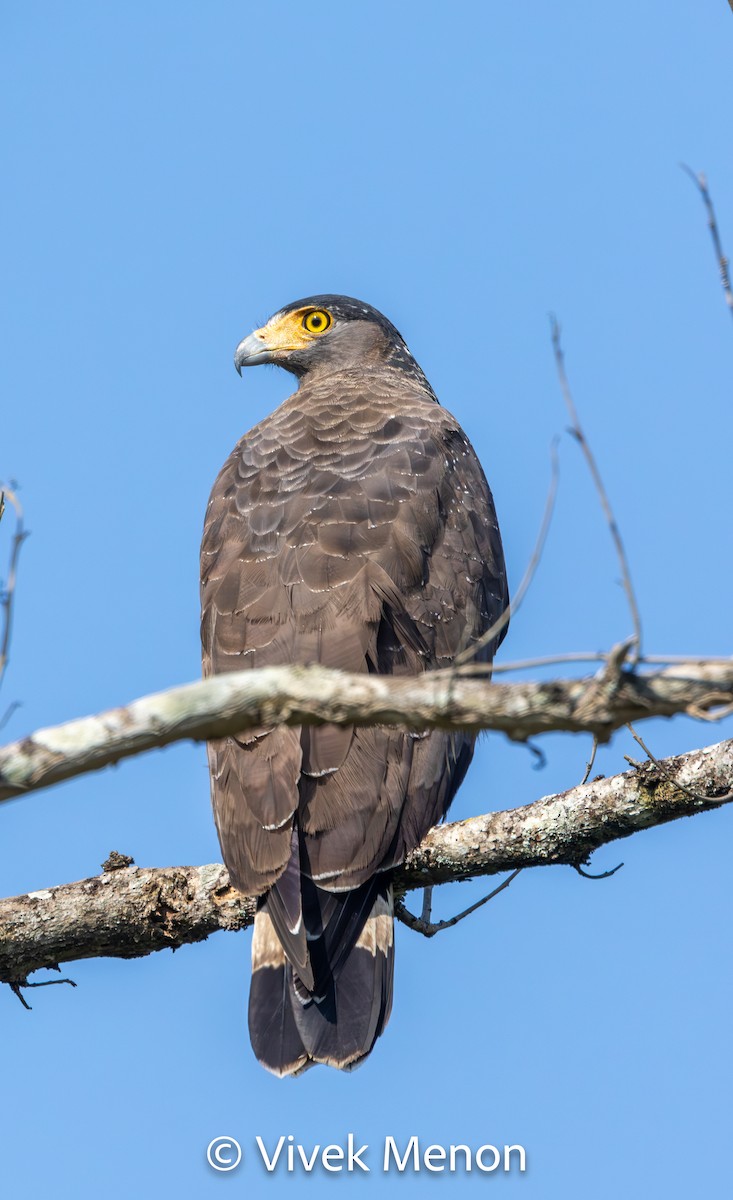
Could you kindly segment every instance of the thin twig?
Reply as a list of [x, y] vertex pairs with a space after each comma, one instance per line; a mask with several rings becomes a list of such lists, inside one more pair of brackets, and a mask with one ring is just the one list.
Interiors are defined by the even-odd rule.
[[[608, 661], [609, 652], [570, 652], [563, 654], [559, 654], [493, 665], [491, 674], [507, 673], [561, 664]], [[644, 654], [635, 659], [635, 666], [652, 665], [674, 665], [680, 663], [692, 665], [711, 664], [729, 665], [733, 660], [732, 656], [695, 656], [675, 654], [671, 655], [650, 655]], [[482, 663], [477, 666], [467, 665], [461, 667], [460, 674], [469, 675], [486, 669]]]
[[[493, 665], [491, 674], [506, 673], [568, 663], [603, 662], [607, 661], [608, 655], [602, 652], [569, 652], [571, 653], [546, 656]], [[471, 674], [470, 666], [461, 667], [461, 674]]]
[[6, 498], [15, 510], [16, 518], [16, 527], [11, 546], [7, 581], [0, 598], [0, 609], [2, 613], [2, 636], [0, 640], [0, 685], [8, 665], [12, 628], [13, 609], [17, 578], [17, 566], [22, 545], [28, 535], [23, 525], [23, 511], [15, 492], [6, 486], [2, 492], [0, 507], [0, 520], [5, 509], [4, 502]]
[[597, 874], [590, 873], [586, 871], [578, 864], [574, 864], [574, 868], [583, 878], [591, 880], [601, 880], [609, 878], [624, 866], [624, 862], [620, 862], [617, 866], [610, 870]]
[[623, 543], [597, 463], [587, 440], [581, 427], [569, 384], [564, 361], [564, 355], [561, 343], [561, 328], [555, 316], [551, 315], [551, 334], [556, 366], [562, 394], [571, 419], [571, 433], [578, 443], [583, 453], [592, 476], [615, 548], [622, 575], [622, 582], [630, 610], [636, 642], [635, 648], [631, 661], [636, 662], [642, 650], [642, 631], [640, 615], [632, 582], [630, 568]]
[[699, 665], [703, 663], [707, 663], [725, 665], [730, 664], [733, 660], [733, 656], [713, 656], [709, 657], [703, 656], [694, 656], [675, 654], [677, 655], [644, 655], [640, 660], [641, 663], [652, 664], [667, 664], [674, 665], [680, 663], [694, 665]]
[[539, 564], [551, 523], [556, 497], [559, 474], [559, 467], [557, 451], [557, 443], [554, 439], [551, 445], [551, 478], [548, 490], [542, 522], [531, 558], [515, 595], [501, 615], [478, 640], [455, 657], [453, 666], [457, 668], [466, 663], [471, 662], [480, 651], [498, 636], [518, 610], [531, 584]]
[[17, 997], [26, 1010], [32, 1011], [32, 1007], [26, 1000], [22, 993], [23, 990], [30, 988], [37, 988], [63, 984], [67, 984], [76, 989], [77, 985], [71, 978], [64, 978], [60, 979], [54, 979], [37, 982], [19, 981], [10, 982], [8, 986]]
[[547, 764], [547, 758], [543, 750], [535, 743], [529, 739], [525, 739], [523, 745], [529, 751], [533, 758], [531, 769], [538, 771], [544, 770]]
[[[663, 776], [678, 789], [693, 799], [707, 804], [714, 803], [726, 803], [733, 800], [733, 789], [720, 796], [709, 796], [695, 791], [673, 779], [669, 774], [662, 763], [654, 756], [642, 739], [636, 732], [631, 723], [627, 723], [627, 727], [637, 743], [645, 753], [650, 761], [657, 767]], [[636, 764], [632, 760], [627, 758], [630, 764], [638, 768], [640, 764]]]
[[446, 929], [454, 926], [486, 904], [509, 886], [523, 869], [518, 868], [490, 893], [460, 913], [449, 919], [434, 923], [430, 920], [431, 908], [432, 886], [424, 890], [423, 906], [421, 916], [417, 917], [408, 910], [402, 901], [395, 906], [395, 915], [408, 927], [428, 938]]
[[[696, 185], [704, 203], [707, 212], [708, 222], [725, 299], [732, 317], [733, 317], [733, 291], [731, 287], [729, 268], [729, 261], [723, 250], [715, 213], [704, 172], [695, 173], [688, 165], [683, 163], [681, 167], [686, 172]], [[733, 9], [733, 0], [729, 0], [729, 1]]]
[[591, 755], [586, 765], [586, 769], [583, 777], [581, 781], [581, 786], [587, 782], [594, 764], [599, 744], [597, 736], [595, 734], [593, 738]]
[[9, 721], [16, 710], [21, 707], [21, 702], [17, 701], [13, 701], [6, 709], [0, 721], [0, 730], [2, 730]]

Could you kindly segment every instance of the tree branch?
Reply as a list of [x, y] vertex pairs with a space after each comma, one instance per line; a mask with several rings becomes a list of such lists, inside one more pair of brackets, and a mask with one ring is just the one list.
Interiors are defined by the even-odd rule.
[[551, 731], [589, 732], [605, 743], [616, 728], [648, 718], [684, 713], [699, 717], [733, 703], [733, 659], [690, 662], [647, 673], [622, 668], [627, 644], [615, 648], [598, 674], [581, 679], [495, 684], [473, 677], [474, 668], [434, 671], [408, 678], [346, 674], [318, 666], [277, 667], [229, 673], [138, 699], [128, 706], [39, 731], [0, 750], [0, 800], [7, 800], [114, 763], [123, 758], [185, 739], [202, 740], [278, 724], [384, 724], [416, 729], [499, 730], [518, 742]]
[[570, 387], [561, 340], [561, 328], [553, 313], [551, 317], [551, 337], [557, 372], [562, 394], [571, 422], [570, 432], [577, 442], [588, 466], [614, 547], [621, 572], [623, 586], [630, 612], [634, 631], [633, 660], [637, 661], [642, 651], [642, 631], [641, 618], [626, 551], [595, 456], [582, 428]]
[[7, 577], [4, 587], [0, 595], [0, 608], [2, 632], [0, 634], [0, 682], [1, 684], [9, 661], [15, 592], [17, 584], [17, 574], [19, 557], [24, 542], [29, 535], [23, 524], [23, 511], [15, 491], [5, 485], [0, 491], [0, 521], [6, 509], [5, 499], [14, 507], [16, 520], [15, 531], [12, 538]]
[[[715, 211], [704, 172], [695, 173], [687, 164], [681, 164], [682, 168], [690, 177], [697, 187], [705, 207], [715, 255], [726, 303], [733, 317], [733, 291], [731, 284], [729, 271], [730, 263], [724, 252], [718, 226]], [[733, 11], [733, 0], [729, 0], [730, 5]]]
[[[454, 824], [435, 827], [396, 875], [398, 892], [530, 867], [555, 864], [578, 865], [600, 846], [658, 824], [718, 807], [718, 797], [728, 796], [733, 778], [733, 739], [699, 751], [643, 765], [621, 775], [580, 786], [520, 808], [480, 816]], [[0, 981], [22, 985], [32, 971], [77, 959], [104, 956], [129, 958], [202, 940], [217, 930], [237, 930], [252, 923], [255, 903], [230, 887], [225, 868], [219, 864], [152, 869], [118, 865], [130, 860], [112, 855], [101, 876], [0, 901]]]

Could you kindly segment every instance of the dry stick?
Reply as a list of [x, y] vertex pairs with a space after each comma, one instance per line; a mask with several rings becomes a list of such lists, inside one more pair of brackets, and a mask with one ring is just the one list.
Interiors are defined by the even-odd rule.
[[24, 1008], [29, 1011], [32, 1011], [32, 1006], [27, 1002], [22, 993], [21, 989], [45, 987], [62, 984], [67, 984], [76, 989], [77, 984], [71, 978], [65, 978], [61, 979], [54, 979], [37, 982], [11, 982], [9, 985], [12, 991], [17, 997]]
[[592, 768], [594, 764], [599, 744], [597, 736], [593, 735], [592, 749], [590, 757], [587, 763], [585, 772], [581, 781], [581, 785], [584, 785], [588, 781]]
[[23, 527], [23, 510], [14, 491], [6, 487], [0, 495], [0, 520], [5, 510], [5, 498], [13, 506], [16, 516], [16, 529], [12, 542], [7, 582], [0, 601], [3, 630], [0, 642], [0, 685], [8, 663], [12, 628], [13, 605], [17, 579], [17, 565], [23, 543], [29, 534]]
[[[594, 456], [580, 424], [566, 372], [559, 324], [554, 316], [551, 318], [552, 340], [557, 371], [562, 393], [571, 421], [571, 432], [579, 444], [588, 464], [615, 547], [622, 573], [623, 583], [630, 609], [635, 633], [635, 649], [631, 665], [637, 664], [642, 651], [642, 638], [641, 619], [633, 587], [630, 570], [619, 528], [615, 520], [604, 484]], [[599, 743], [598, 735], [594, 734], [591, 754], [581, 783], [585, 784], [590, 776]], [[607, 878], [616, 871], [606, 872], [599, 876], [591, 876], [580, 870], [587, 878]], [[620, 660], [618, 667], [619, 676], [622, 664]]]
[[[670, 782], [675, 782], [669, 776], [663, 764], [654, 756], [640, 736], [636, 732], [631, 723], [627, 723], [627, 727], [637, 743], [646, 754], [648, 758]], [[706, 802], [710, 798], [676, 782], [678, 788], [694, 800]], [[718, 803], [726, 803], [733, 800], [733, 789], [723, 795], [715, 797]], [[630, 765], [635, 766], [634, 761], [625, 756]]]
[[703, 663], [715, 663], [723, 665], [733, 663], [733, 656], [713, 656], [709, 657], [703, 656], [697, 657], [677, 654], [668, 656], [660, 655], [644, 655], [640, 660], [641, 663], [650, 664], [670, 664], [683, 663], [695, 665], [699, 665]]
[[[472, 661], [480, 651], [494, 640], [507, 625], [510, 619], [518, 610], [531, 584], [540, 561], [551, 523], [555, 503], [559, 473], [557, 450], [557, 441], [551, 443], [551, 478], [541, 525], [531, 558], [514, 598], [501, 615], [478, 640], [455, 657], [452, 667], [457, 668]], [[481, 669], [486, 670], [485, 666], [481, 664]]]
[[[589, 662], [607, 662], [611, 652], [568, 652], [568, 653], [546, 656], [500, 664], [492, 666], [492, 675], [519, 671], [554, 665]], [[634, 661], [636, 666], [651, 665], [672, 665], [678, 663], [683, 663], [691, 665], [712, 664], [731, 665], [733, 661], [732, 656], [703, 656], [699, 657], [675, 654], [676, 655], [642, 655]], [[471, 674], [471, 667], [461, 667], [461, 674]], [[481, 664], [480, 669], [486, 670]]]
[[613, 868], [598, 874], [590, 873], [586, 871], [578, 864], [574, 864], [574, 868], [583, 878], [591, 880], [604, 880], [613, 876], [624, 866], [623, 861]]
[[[567, 652], [492, 665], [492, 675], [522, 671], [556, 665], [591, 662], [608, 663], [611, 652], [595, 651], [593, 652]], [[652, 655], [640, 655], [633, 663], [637, 667], [648, 665], [671, 665], [683, 663], [687, 665], [703, 665], [718, 664], [726, 666], [733, 664], [733, 658], [729, 656], [692, 656], [676, 654], [670, 655]], [[465, 676], [484, 673], [486, 669], [484, 664], [467, 665], [460, 667], [460, 675]]]
[[[707, 213], [709, 227], [726, 302], [733, 318], [733, 291], [731, 287], [729, 271], [729, 261], [723, 250], [715, 213], [705, 174], [701, 172], [696, 174], [687, 164], [680, 164], [682, 168], [690, 177], [696, 185], [704, 203]], [[729, 1], [733, 8], [733, 0]]]
[[635, 634], [636, 644], [633, 661], [637, 661], [642, 649], [642, 632], [640, 615], [632, 582], [629, 565], [623, 543], [597, 463], [581, 427], [568, 381], [561, 342], [561, 330], [555, 316], [551, 315], [551, 334], [556, 366], [561, 389], [571, 420], [571, 432], [580, 446], [592, 476], [615, 548], [622, 575], [622, 580], [630, 611]]
[[[606, 662], [609, 654], [602, 652], [569, 652], [569, 653], [538, 657], [506, 663], [492, 665], [492, 674], [507, 673], [554, 665], [575, 663], [596, 662]], [[467, 673], [467, 668], [463, 668], [461, 673]]]
[[395, 908], [395, 916], [409, 928], [429, 938], [441, 931], [454, 926], [493, 899], [508, 887], [521, 872], [522, 868], [517, 868], [512, 874], [488, 894], [452, 918], [433, 923], [430, 919], [431, 915], [431, 901], [433, 889], [433, 884], [424, 889], [424, 895], [422, 911], [419, 918], [410, 912], [401, 900], [397, 901]]
[[[615, 520], [604, 484], [594, 456], [580, 424], [566, 372], [561, 340], [561, 330], [556, 318], [551, 316], [552, 342], [558, 376], [563, 396], [571, 421], [571, 432], [580, 446], [592, 476], [616, 551], [622, 574], [623, 584], [631, 613], [635, 634], [635, 650], [632, 665], [637, 664], [642, 651], [641, 619], [633, 587], [630, 570], [619, 528]], [[589, 778], [595, 759], [599, 743], [598, 736], [594, 734], [591, 754], [581, 784], [585, 784]], [[596, 876], [585, 872], [578, 866], [579, 873], [587, 878], [609, 878], [619, 867]]]

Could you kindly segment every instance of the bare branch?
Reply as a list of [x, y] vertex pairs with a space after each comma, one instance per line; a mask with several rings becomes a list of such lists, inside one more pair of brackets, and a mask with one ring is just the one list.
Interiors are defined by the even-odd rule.
[[[733, 744], [733, 739], [689, 754], [642, 765], [629, 772], [538, 800], [530, 805], [434, 828], [396, 875], [398, 896], [412, 889], [552, 864], [581, 865], [599, 847], [655, 825], [718, 807], [722, 797], [728, 796], [733, 772]], [[253, 920], [255, 902], [235, 892], [222, 865], [163, 868], [117, 867], [96, 877], [0, 901], [0, 981], [22, 985], [33, 971], [77, 959], [105, 956], [131, 958], [201, 940], [217, 930], [240, 930]]]
[[588, 781], [594, 764], [598, 748], [598, 738], [594, 735], [592, 743], [591, 755], [586, 765], [586, 770], [581, 781], [582, 786]]
[[[569, 652], [498, 664], [492, 664], [492, 676], [503, 673], [510, 673], [554, 665], [596, 662], [608, 662], [610, 652]], [[706, 665], [717, 663], [728, 665], [733, 661], [730, 656], [695, 656], [674, 654], [672, 655], [643, 655], [634, 661], [636, 666], [651, 665], [691, 664]], [[464, 667], [462, 673], [468, 673], [468, 668]], [[486, 671], [481, 664], [480, 669]]]
[[[701, 172], [696, 174], [687, 164], [681, 164], [682, 168], [692, 179], [698, 189], [706, 209], [709, 227], [725, 299], [732, 317], [733, 317], [733, 291], [731, 287], [729, 268], [729, 261], [723, 250], [716, 217], [705, 174]], [[729, 1], [733, 9], [733, 0], [729, 0]]]
[[604, 880], [610, 878], [614, 875], [625, 865], [622, 861], [615, 867], [609, 870], [596, 874], [591, 873], [583, 869], [582, 865], [575, 864], [575, 871], [584, 878], [590, 880]]
[[[666, 776], [666, 772], [664, 767], [660, 761], [656, 758], [640, 736], [635, 730], [632, 724], [628, 723], [627, 727], [631, 733], [634, 739], [650, 760], [662, 774]], [[706, 797], [683, 785], [677, 785], [689, 796], [694, 800], [705, 800]], [[726, 803], [733, 800], [733, 790], [716, 798], [719, 803]]]
[[13, 490], [6, 486], [0, 492], [0, 521], [6, 509], [5, 501], [7, 500], [15, 510], [16, 521], [15, 532], [12, 539], [7, 579], [0, 598], [2, 633], [0, 637], [0, 686], [8, 664], [12, 630], [13, 607], [17, 580], [17, 567], [21, 549], [24, 542], [29, 535], [23, 524], [23, 511], [17, 496]]
[[609, 655], [601, 671], [592, 677], [506, 684], [489, 683], [448, 669], [408, 678], [343, 673], [318, 666], [276, 667], [228, 673], [138, 699], [130, 705], [39, 731], [0, 750], [0, 802], [105, 767], [127, 757], [185, 739], [204, 740], [275, 724], [382, 724], [418, 730], [433, 728], [475, 731], [494, 728], [518, 742], [552, 731], [589, 732], [604, 744], [618, 727], [648, 718], [686, 713], [700, 718], [733, 703], [733, 660], [683, 663], [645, 674], [622, 667], [628, 644], [622, 644]]
[[26, 1010], [31, 1011], [32, 1007], [27, 1001], [23, 994], [23, 990], [29, 988], [39, 988], [57, 985], [70, 985], [73, 989], [77, 986], [75, 982], [68, 978], [63, 978], [59, 979], [53, 979], [36, 982], [12, 982], [8, 985]]
[[[499, 635], [519, 609], [526, 593], [532, 582], [540, 561], [553, 516], [559, 475], [559, 467], [556, 444], [554, 441], [551, 447], [551, 460], [552, 472], [541, 525], [531, 558], [515, 595], [501, 615], [477, 641], [456, 656], [454, 663], [454, 669], [472, 661], [481, 650], [492, 643]], [[486, 671], [485, 664], [477, 664]]]
[[570, 652], [566, 654], [539, 656], [531, 659], [519, 660], [507, 663], [492, 664], [492, 676], [503, 673], [509, 673], [553, 665], [562, 665], [575, 663], [606, 662], [609, 656], [603, 652]]
[[561, 329], [554, 315], [550, 317], [553, 350], [561, 389], [571, 422], [571, 432], [578, 443], [587, 462], [615, 548], [622, 575], [622, 581], [631, 614], [636, 644], [634, 659], [638, 658], [642, 649], [642, 633], [641, 620], [632, 581], [630, 569], [624, 546], [596, 460], [581, 427], [569, 384], [564, 361], [564, 355], [561, 343]]
[[433, 884], [424, 890], [424, 898], [421, 916], [417, 917], [408, 910], [402, 900], [398, 901], [395, 908], [395, 914], [398, 919], [414, 931], [420, 933], [427, 938], [433, 937], [438, 933], [453, 927], [473, 914], [509, 887], [521, 872], [522, 868], [518, 868], [488, 894], [451, 918], [435, 922], [431, 921], [431, 905]]

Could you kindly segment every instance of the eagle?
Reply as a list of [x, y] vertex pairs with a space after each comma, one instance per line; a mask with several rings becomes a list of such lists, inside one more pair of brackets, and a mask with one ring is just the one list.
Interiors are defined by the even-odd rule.
[[[294, 301], [236, 346], [236, 369], [272, 362], [296, 376], [298, 390], [239, 440], [214, 482], [206, 514], [201, 552], [203, 674], [287, 664], [317, 664], [346, 672], [406, 676], [446, 667], [471, 646], [487, 671], [504, 631], [487, 645], [480, 640], [509, 607], [506, 572], [493, 498], [477, 456], [458, 422], [441, 404], [396, 327], [375, 308], [351, 297], [327, 294]], [[258, 899], [253, 933], [249, 1025], [252, 1047], [262, 1065], [278, 1076], [296, 1075], [317, 1063], [348, 1070], [364, 1060], [387, 1024], [392, 1004], [394, 961], [393, 870], [446, 813], [471, 761], [476, 737], [469, 733], [326, 724], [315, 727], [270, 726], [211, 741], [208, 746], [213, 809], [222, 853], [233, 887]]]

